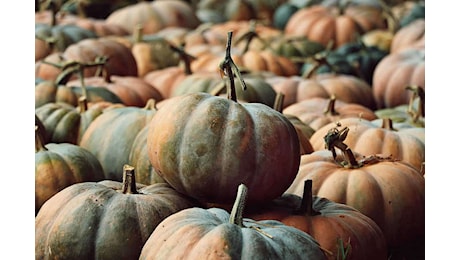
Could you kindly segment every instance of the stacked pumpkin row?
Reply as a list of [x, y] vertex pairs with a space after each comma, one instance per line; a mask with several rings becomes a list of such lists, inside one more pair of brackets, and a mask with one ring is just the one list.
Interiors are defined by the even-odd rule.
[[[36, 19], [59, 18], [48, 30], [86, 30], [86, 36], [67, 42], [48, 31], [48, 53], [37, 57], [38, 35], [36, 48], [36, 258], [58, 257], [115, 258], [129, 259], [142, 258], [206, 257], [259, 258], [368, 259], [383, 259], [423, 255], [424, 221], [424, 37], [397, 46], [398, 40], [424, 28], [424, 19], [419, 19], [400, 28], [389, 28], [382, 15], [385, 9], [397, 22], [408, 16], [387, 11], [391, 6], [351, 4], [343, 10], [365, 8], [377, 22], [370, 26], [359, 25], [355, 36], [340, 43], [341, 36], [315, 38], [311, 28], [297, 33], [304, 12], [320, 13], [317, 18], [340, 15], [330, 3], [312, 3], [299, 7], [298, 3], [281, 1], [276, 6], [243, 18], [221, 15], [227, 20], [217, 22], [204, 15], [205, 2], [167, 1], [158, 0], [120, 7], [104, 20], [75, 17], [43, 11], [36, 14]], [[160, 8], [164, 22], [131, 13], [148, 8]], [[284, 26], [274, 20], [287, 5], [294, 11]], [[103, 32], [81, 27], [83, 20], [113, 28]], [[391, 36], [386, 45], [372, 37], [372, 33]], [[229, 1], [240, 8], [246, 1]], [[409, 252], [413, 243], [421, 247]], [[140, 18], [135, 22], [125, 19]], [[74, 31], [67, 34], [76, 38]]]

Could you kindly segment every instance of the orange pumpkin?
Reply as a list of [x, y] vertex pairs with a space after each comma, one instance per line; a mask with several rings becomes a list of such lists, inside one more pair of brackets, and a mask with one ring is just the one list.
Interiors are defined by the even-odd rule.
[[344, 256], [347, 259], [381, 259], [383, 260], [388, 258], [386, 240], [382, 231], [374, 221], [354, 208], [344, 204], [334, 202], [326, 198], [312, 195], [312, 180], [305, 180], [304, 188], [302, 196], [286, 193], [271, 202], [248, 208], [245, 212], [245, 216], [256, 221], [272, 219], [280, 221], [285, 224], [301, 230], [309, 234], [315, 238], [323, 249], [330, 260], [339, 259]]
[[316, 151], [310, 154], [302, 155], [299, 170], [296, 178], [286, 192], [302, 196], [305, 180], [311, 179], [313, 183], [312, 193], [338, 203], [342, 203], [351, 206], [372, 219], [384, 233], [388, 247], [397, 247], [409, 242], [420, 236], [424, 236], [425, 218], [425, 179], [416, 168], [408, 164], [390, 158], [374, 155], [361, 159], [348, 148], [344, 155], [338, 154], [335, 160], [329, 150]]
[[357, 37], [370, 30], [380, 28], [385, 28], [384, 20], [380, 9], [372, 6], [359, 5], [344, 7], [317, 5], [301, 8], [290, 17], [284, 29], [286, 35], [293, 36], [304, 36], [313, 41], [318, 42], [326, 46], [332, 41], [334, 49], [346, 43], [355, 41]]
[[390, 53], [394, 53], [410, 48], [418, 48], [425, 49], [425, 19], [419, 19], [415, 20], [406, 26], [402, 27], [401, 29], [396, 32], [391, 43]]

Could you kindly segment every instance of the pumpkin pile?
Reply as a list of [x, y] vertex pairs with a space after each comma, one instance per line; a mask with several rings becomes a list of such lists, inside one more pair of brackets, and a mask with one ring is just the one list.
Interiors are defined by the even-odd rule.
[[349, 1], [247, 0], [61, 1], [35, 1], [35, 259], [257, 259], [423, 259], [425, 255], [425, 86], [424, 1], [382, 0]]

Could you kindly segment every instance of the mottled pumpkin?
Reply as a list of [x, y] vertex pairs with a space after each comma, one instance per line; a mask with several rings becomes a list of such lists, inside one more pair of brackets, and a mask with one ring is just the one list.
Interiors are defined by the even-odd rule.
[[168, 217], [157, 226], [143, 247], [139, 259], [215, 259], [219, 258], [228, 259], [327, 259], [320, 246], [311, 236], [304, 232], [275, 220], [256, 221], [243, 217], [244, 202], [248, 188], [239, 188], [236, 201], [231, 213], [221, 208], [212, 208], [206, 209], [197, 207], [183, 210]]
[[[397, 247], [425, 234], [425, 180], [419, 170], [406, 163], [398, 161], [390, 157], [372, 154], [364, 158], [356, 153], [349, 152], [346, 157], [339, 153], [335, 160], [330, 151], [324, 149], [310, 154], [302, 155], [299, 170], [296, 178], [286, 192], [302, 196], [305, 180], [311, 179], [313, 183], [312, 194], [338, 203], [342, 203], [351, 206], [372, 219], [384, 233], [388, 247]], [[349, 126], [352, 132], [353, 126]]]
[[386, 240], [383, 233], [374, 221], [354, 208], [341, 203], [337, 203], [325, 198], [312, 195], [312, 180], [305, 180], [304, 192], [301, 197], [297, 195], [286, 193], [280, 197], [268, 203], [248, 208], [245, 212], [245, 216], [256, 221], [265, 220], [277, 220], [287, 225], [292, 226], [309, 234], [316, 239], [326, 253], [327, 257], [331, 260], [344, 258], [347, 259], [379, 259], [383, 260], [388, 259]]
[[104, 113], [97, 118], [92, 123], [87, 129], [81, 139], [80, 146], [87, 149], [97, 157], [103, 167], [106, 179], [117, 181], [121, 181], [122, 175], [121, 167], [129, 162], [129, 155], [134, 141], [137, 135], [150, 121], [156, 111], [153, 100], [150, 100], [143, 108], [130, 106], [112, 109]]
[[240, 183], [245, 183], [252, 191], [248, 201], [253, 202], [277, 197], [287, 188], [297, 172], [299, 156], [299, 143], [296, 131], [291, 122], [279, 112], [265, 105], [258, 103], [239, 103], [229, 99], [200, 92], [170, 98], [168, 102], [161, 107], [150, 122], [149, 135], [147, 139], [149, 156], [151, 163], [160, 175], [177, 190], [196, 198], [209, 202], [218, 202], [227, 203], [234, 200], [234, 191]]
[[103, 169], [96, 157], [88, 151], [80, 146], [68, 143], [45, 143], [43, 137], [39, 132], [40, 126], [37, 126], [35, 136], [35, 213], [36, 215], [44, 203], [50, 198], [63, 189], [74, 184], [89, 181], [100, 181], [104, 179]]
[[133, 167], [127, 166], [122, 169], [124, 173], [123, 182], [118, 182], [106, 180], [99, 182], [85, 182], [72, 185], [61, 191], [48, 200], [42, 207], [35, 219], [35, 255], [37, 259], [137, 259], [143, 246], [153, 231], [161, 221], [170, 215], [184, 209], [193, 207], [198, 205], [195, 201], [177, 192], [165, 183], [149, 185], [147, 186], [135, 183]]

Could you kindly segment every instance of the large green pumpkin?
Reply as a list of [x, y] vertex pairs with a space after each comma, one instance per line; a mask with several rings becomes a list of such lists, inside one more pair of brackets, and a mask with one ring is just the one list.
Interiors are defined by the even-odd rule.
[[177, 190], [196, 198], [211, 202], [218, 202], [227, 203], [234, 200], [234, 192], [240, 183], [245, 183], [251, 191], [248, 201], [252, 202], [275, 198], [282, 194], [294, 179], [298, 169], [300, 158], [299, 143], [296, 131], [291, 122], [281, 113], [263, 104], [257, 103], [239, 103], [230, 99], [201, 92], [174, 97], [162, 106], [151, 120], [147, 143], [150, 161], [157, 172], [161, 176]]
[[196, 202], [177, 192], [168, 185], [164, 183], [145, 186], [135, 182], [133, 167], [127, 165], [123, 168], [124, 174], [123, 183], [114, 181], [106, 180], [99, 182], [87, 182], [75, 184], [61, 191], [47, 201], [42, 207], [35, 219], [35, 259], [138, 259], [142, 248], [151, 233], [161, 221], [170, 215], [187, 208], [197, 206]]

